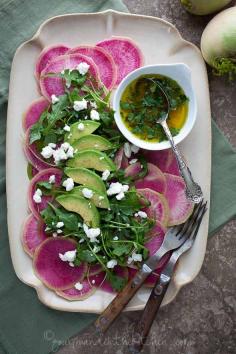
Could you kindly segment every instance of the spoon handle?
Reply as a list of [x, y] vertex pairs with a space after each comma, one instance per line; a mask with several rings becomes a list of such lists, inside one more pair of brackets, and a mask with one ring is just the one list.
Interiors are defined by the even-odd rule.
[[176, 158], [178, 165], [180, 173], [184, 180], [186, 185], [186, 195], [188, 199], [197, 204], [198, 203], [203, 199], [203, 194], [201, 188], [193, 179], [191, 172], [183, 158], [179, 150], [175, 144], [171, 133], [166, 121], [162, 121], [161, 124], [170, 143]]

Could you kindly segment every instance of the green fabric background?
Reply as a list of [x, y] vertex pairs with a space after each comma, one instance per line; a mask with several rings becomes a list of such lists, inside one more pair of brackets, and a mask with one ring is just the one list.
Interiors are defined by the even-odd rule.
[[[86, 326], [94, 319], [96, 315], [76, 313], [66, 313], [52, 310], [44, 306], [38, 299], [34, 290], [18, 280], [13, 269], [9, 250], [6, 215], [5, 176], [5, 136], [8, 86], [10, 68], [13, 55], [18, 45], [32, 36], [43, 21], [53, 16], [66, 13], [81, 12], [94, 12], [111, 8], [123, 11], [128, 11], [120, 0], [63, 0], [0, 0], [0, 41], [1, 45], [0, 56], [0, 143], [0, 221], [1, 228], [0, 241], [0, 354], [6, 353], [29, 354], [43, 354], [54, 350], [68, 338]], [[225, 223], [236, 215], [236, 155], [226, 139], [213, 122], [212, 181], [210, 224], [209, 232], [212, 234]]]

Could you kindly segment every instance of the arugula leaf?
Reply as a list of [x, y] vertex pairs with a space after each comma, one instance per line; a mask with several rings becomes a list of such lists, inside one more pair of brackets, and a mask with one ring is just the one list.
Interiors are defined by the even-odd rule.
[[80, 261], [89, 262], [87, 263], [92, 263], [96, 261], [97, 260], [95, 256], [90, 250], [86, 249], [81, 249], [78, 245], [77, 250], [77, 255], [76, 259], [79, 259]]
[[42, 187], [48, 190], [51, 190], [52, 188], [52, 184], [49, 184], [51, 183], [44, 181], [40, 181], [42, 182], [37, 182], [37, 186], [40, 187]]

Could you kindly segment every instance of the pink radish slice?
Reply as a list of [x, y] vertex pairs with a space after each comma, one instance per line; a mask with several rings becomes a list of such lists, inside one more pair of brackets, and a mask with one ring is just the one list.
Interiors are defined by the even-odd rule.
[[[145, 177], [140, 180], [135, 181], [135, 187], [139, 189], [148, 188], [160, 193], [164, 193], [166, 189], [166, 179], [164, 175], [160, 169], [156, 166], [154, 164], [148, 163], [147, 165], [148, 169], [148, 173]], [[141, 166], [140, 161], [136, 163], [128, 166], [125, 171], [125, 175], [128, 176], [134, 176], [138, 174], [141, 170]]]
[[24, 152], [27, 159], [32, 165], [37, 172], [46, 169], [50, 167], [47, 163], [40, 160], [33, 154], [27, 145], [25, 146], [24, 147]]
[[180, 174], [177, 162], [174, 154], [171, 149], [166, 149], [168, 150], [155, 151], [143, 150], [143, 153], [146, 158], [148, 162], [150, 162], [155, 165], [164, 173], [168, 173], [179, 176]]
[[[35, 143], [30, 144], [30, 128], [26, 131], [25, 136], [25, 153], [27, 157], [37, 169], [41, 170], [45, 168], [54, 167], [55, 167], [55, 164], [44, 160], [42, 156], [38, 151]], [[38, 164], [38, 166], [42, 166], [41, 168], [37, 168], [36, 165], [36, 161]], [[36, 158], [36, 159], [33, 158], [33, 156]], [[35, 161], [35, 164], [34, 162]]]
[[117, 78], [116, 85], [117, 85], [132, 71], [138, 68], [143, 65], [143, 56], [140, 49], [138, 47], [132, 40], [128, 38], [118, 37], [113, 37], [110, 39], [104, 40], [96, 44], [96, 46], [100, 47], [106, 50], [113, 57], [114, 61], [118, 68]]
[[102, 271], [98, 273], [93, 275], [88, 274], [87, 278], [89, 283], [90, 283], [91, 286], [100, 287], [105, 280], [106, 278], [106, 272]]
[[25, 131], [34, 124], [38, 121], [41, 115], [49, 106], [49, 102], [43, 97], [41, 97], [31, 103], [24, 115], [23, 120], [23, 128]]
[[84, 300], [91, 296], [91, 295], [95, 293], [96, 289], [96, 287], [92, 286], [91, 285], [88, 281], [89, 280], [84, 279], [81, 283], [83, 286], [82, 290], [78, 290], [74, 287], [56, 292], [56, 294], [68, 300], [72, 300], [70, 301], [77, 300]]
[[117, 152], [115, 156], [115, 160], [114, 161], [118, 169], [124, 169], [128, 167], [129, 166], [128, 159], [124, 154], [124, 149], [122, 146]]
[[116, 82], [117, 78], [117, 68], [115, 63], [111, 55], [105, 50], [103, 48], [86, 45], [87, 46], [84, 45], [73, 48], [67, 53], [70, 54], [75, 54], [79, 53], [88, 57], [92, 59], [97, 66], [99, 71], [100, 78], [102, 82], [106, 87], [109, 90], [113, 88]]
[[[128, 279], [128, 269], [126, 267], [116, 266], [115, 265], [114, 270], [115, 274], [120, 277], [123, 278]], [[114, 293], [116, 292], [112, 287], [109, 281], [105, 279], [102, 283], [100, 287], [103, 290], [110, 293]]]
[[49, 46], [43, 49], [38, 58], [36, 64], [35, 75], [36, 73], [36, 78], [40, 78], [39, 77], [41, 73], [45, 68], [48, 64], [50, 62], [60, 55], [65, 55], [63, 54], [67, 53], [70, 48], [64, 45], [52, 45], [54, 46]]
[[169, 217], [168, 226], [178, 225], [184, 223], [189, 217], [192, 213], [194, 205], [186, 198], [185, 191], [185, 184], [183, 178], [181, 177], [169, 174], [166, 173], [167, 189], [165, 194], [169, 207], [170, 213]]
[[70, 288], [77, 282], [81, 281], [84, 277], [87, 270], [87, 265], [84, 263], [79, 266], [71, 267], [68, 262], [62, 261], [59, 257], [59, 253], [64, 254], [65, 252], [75, 250], [78, 244], [74, 241], [75, 240], [56, 237], [57, 238], [50, 238], [41, 243], [41, 245], [36, 249], [33, 260], [33, 264], [34, 270], [38, 278], [47, 286], [52, 289], [57, 290], [62, 290]]
[[28, 253], [32, 258], [35, 251], [39, 244], [41, 244], [47, 237], [46, 233], [44, 231], [45, 224], [44, 224], [37, 219], [31, 214], [32, 215], [29, 215], [25, 221], [23, 229], [22, 238], [23, 247], [27, 254]]
[[61, 184], [62, 172], [61, 170], [54, 168], [51, 168], [40, 171], [37, 175], [36, 174], [30, 182], [28, 192], [28, 201], [29, 207], [34, 216], [38, 219], [40, 218], [40, 212], [47, 207], [47, 203], [51, 201], [52, 201], [53, 197], [51, 196], [42, 196], [42, 200], [41, 203], [37, 203], [33, 200], [33, 196], [37, 188], [37, 183], [40, 182], [44, 181], [48, 182], [51, 175], [55, 175], [55, 186], [59, 186]]
[[89, 73], [97, 80], [99, 80], [99, 74], [98, 69], [92, 59], [81, 54], [70, 54], [64, 55], [58, 57], [50, 62], [42, 72], [41, 74], [39, 83], [42, 94], [45, 97], [51, 102], [51, 97], [54, 93], [57, 97], [58, 96], [62, 95], [65, 91], [63, 80], [59, 77], [46, 76], [51, 73], [59, 73], [63, 70], [68, 69], [74, 69], [82, 62], [84, 62], [91, 66], [89, 68]]
[[93, 265], [89, 265], [88, 272], [88, 276], [90, 276], [95, 275], [103, 271], [103, 269], [101, 265], [99, 264], [91, 264]]
[[167, 225], [169, 217], [169, 210], [167, 201], [165, 197], [161, 194], [150, 189], [146, 188], [144, 189], [137, 189], [138, 192], [148, 200], [152, 204], [148, 207], [146, 207], [142, 209], [142, 210], [146, 212], [148, 216], [149, 217], [158, 221], [163, 225]]

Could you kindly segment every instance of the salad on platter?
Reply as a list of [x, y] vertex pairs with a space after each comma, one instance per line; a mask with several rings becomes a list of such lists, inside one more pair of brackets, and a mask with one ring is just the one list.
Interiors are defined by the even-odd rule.
[[[93, 294], [98, 289], [113, 293], [120, 291], [140, 267], [142, 262], [157, 251], [161, 244], [168, 227], [185, 222], [192, 212], [194, 206], [186, 199], [184, 181], [179, 175], [178, 167], [174, 156], [170, 150], [158, 151], [145, 151], [129, 143], [116, 127], [113, 110], [110, 103], [111, 92], [128, 73], [143, 65], [143, 56], [137, 45], [131, 39], [120, 37], [113, 37], [93, 45], [83, 45], [73, 48], [59, 44], [45, 48], [41, 53], [36, 64], [35, 75], [41, 96], [28, 107], [23, 119], [23, 128], [25, 132], [24, 151], [29, 164], [27, 170], [30, 181], [28, 192], [28, 202], [30, 213], [25, 221], [22, 234], [22, 241], [24, 249], [33, 260], [33, 266], [36, 276], [48, 287], [67, 300], [82, 300]], [[156, 271], [146, 279], [146, 287], [154, 284], [164, 264], [168, 261], [169, 254], [161, 260]]]

